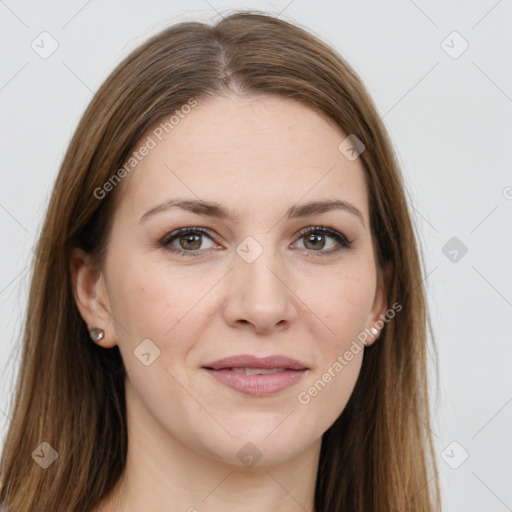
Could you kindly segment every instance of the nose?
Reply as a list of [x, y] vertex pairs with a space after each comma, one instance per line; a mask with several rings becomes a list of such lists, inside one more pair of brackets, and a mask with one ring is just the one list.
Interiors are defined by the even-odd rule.
[[281, 259], [268, 251], [263, 251], [263, 253], [253, 261], [249, 263], [239, 256], [235, 257], [234, 266], [225, 285], [226, 295], [224, 306], [224, 314], [227, 324], [239, 328], [244, 327], [249, 328], [260, 334], [289, 328], [298, 315], [295, 304], [298, 299], [292, 289], [286, 269]]

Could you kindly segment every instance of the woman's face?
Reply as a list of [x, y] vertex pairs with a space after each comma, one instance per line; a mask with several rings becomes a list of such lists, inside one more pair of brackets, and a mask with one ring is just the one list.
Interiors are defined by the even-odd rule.
[[[295, 457], [319, 440], [344, 409], [358, 378], [363, 356], [358, 336], [373, 324], [386, 309], [385, 294], [378, 276], [369, 222], [368, 198], [361, 159], [348, 158], [338, 147], [346, 137], [334, 124], [299, 102], [268, 96], [243, 99], [236, 96], [200, 101], [169, 130], [149, 131], [140, 142], [150, 148], [126, 180], [114, 218], [106, 259], [98, 283], [96, 300], [103, 302], [110, 315], [96, 307], [94, 317], [85, 313], [86, 322], [105, 329], [104, 348], [118, 344], [127, 372], [126, 388], [128, 413], [149, 436], [165, 436], [172, 443], [197, 454], [236, 465], [275, 464]], [[344, 201], [351, 206], [316, 208], [315, 202]], [[276, 373], [256, 375], [255, 367], [281, 370]], [[367, 335], [366, 345], [373, 343], [377, 336]], [[170, 201], [181, 201], [183, 206], [170, 206]], [[350, 248], [344, 246], [343, 239], [353, 241]], [[183, 228], [190, 228], [190, 233], [176, 233]], [[330, 232], [313, 229], [324, 225]], [[265, 363], [250, 358], [269, 358]]]

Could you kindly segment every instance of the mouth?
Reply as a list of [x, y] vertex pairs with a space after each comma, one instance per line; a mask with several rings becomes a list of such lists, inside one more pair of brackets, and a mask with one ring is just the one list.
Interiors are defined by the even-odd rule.
[[[290, 370], [286, 368], [262, 368], [242, 367], [244, 368], [238, 367], [234, 367], [232, 368], [224, 368], [220, 370], [215, 370], [218, 371], [227, 370], [242, 374], [249, 375], [266, 375], [284, 372]], [[291, 371], [297, 371], [296, 369]]]
[[285, 356], [271, 356], [260, 358], [250, 355], [241, 355], [226, 358], [206, 364], [202, 368], [219, 382], [224, 385], [241, 393], [252, 396], [268, 396], [276, 394], [297, 383], [309, 369], [306, 365], [299, 361]]

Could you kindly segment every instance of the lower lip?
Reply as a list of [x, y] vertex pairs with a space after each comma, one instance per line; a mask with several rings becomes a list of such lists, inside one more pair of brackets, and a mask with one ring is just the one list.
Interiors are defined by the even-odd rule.
[[248, 375], [230, 370], [220, 370], [204, 369], [211, 375], [221, 383], [242, 393], [253, 396], [267, 396], [275, 394], [297, 383], [302, 377], [307, 370], [287, 370], [272, 374], [266, 374]]

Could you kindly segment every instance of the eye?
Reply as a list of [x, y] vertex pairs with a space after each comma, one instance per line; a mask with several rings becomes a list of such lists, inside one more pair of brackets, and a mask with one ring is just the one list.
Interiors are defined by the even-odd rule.
[[[350, 249], [354, 242], [346, 238], [343, 234], [332, 228], [321, 226], [305, 228], [299, 232], [299, 240], [304, 240], [304, 250], [307, 250], [313, 256], [327, 256], [343, 249]], [[204, 236], [213, 243], [213, 239], [208, 229], [196, 227], [190, 227], [188, 228], [182, 228], [166, 235], [159, 243], [160, 246], [173, 253], [183, 256], [190, 256], [195, 257], [200, 256], [203, 248]], [[327, 246], [325, 238], [336, 241], [326, 250], [322, 250]], [[214, 246], [206, 247], [206, 249], [211, 248]], [[175, 244], [179, 244], [178, 248]]]
[[[304, 228], [299, 234], [299, 240], [304, 240], [303, 243], [306, 249], [315, 254], [311, 254], [315, 257], [318, 256], [326, 256], [337, 252], [343, 249], [350, 249], [353, 245], [353, 240], [348, 239], [341, 233], [335, 229], [322, 226]], [[328, 245], [325, 240], [325, 238], [330, 238], [336, 242], [327, 250], [322, 250]]]
[[[183, 228], [168, 234], [160, 241], [160, 245], [170, 252], [185, 256], [197, 256], [198, 250], [202, 245], [203, 243], [202, 237], [205, 236], [212, 242], [213, 242], [208, 230], [201, 228]], [[179, 244], [179, 248], [173, 245], [175, 241]]]

